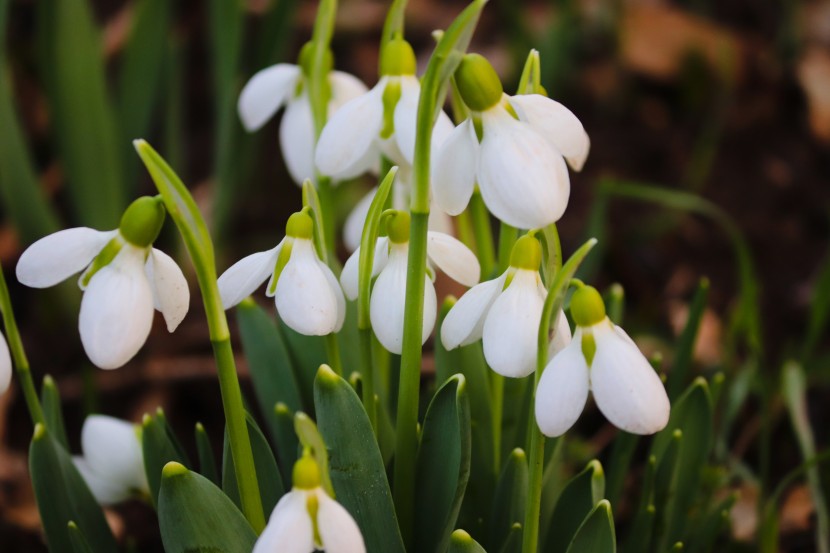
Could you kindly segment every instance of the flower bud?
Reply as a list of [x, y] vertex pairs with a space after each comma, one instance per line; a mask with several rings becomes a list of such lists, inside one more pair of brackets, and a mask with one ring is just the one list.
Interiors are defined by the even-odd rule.
[[121, 236], [128, 242], [138, 247], [145, 248], [151, 246], [158, 236], [164, 222], [166, 213], [164, 206], [160, 198], [145, 196], [134, 201], [123, 214], [119, 228]]
[[304, 239], [311, 239], [313, 234], [313, 219], [306, 213], [301, 211], [291, 215], [288, 220], [286, 226], [286, 235], [293, 238]]
[[606, 313], [604, 303], [598, 291], [593, 286], [582, 286], [575, 291], [571, 299], [570, 307], [572, 316], [577, 326], [584, 327], [590, 327], [602, 321], [606, 318]]
[[380, 76], [389, 76], [415, 75], [416, 71], [416, 58], [413, 50], [410, 44], [405, 40], [401, 38], [395, 38], [384, 45], [382, 49], [380, 63]]
[[318, 488], [321, 484], [321, 476], [319, 466], [312, 456], [304, 453], [294, 466], [292, 475], [293, 479], [293, 487], [308, 490]]
[[524, 235], [517, 240], [512, 249], [510, 259], [510, 266], [517, 269], [538, 270], [542, 259], [542, 253], [541, 246], [538, 240], [532, 236], [528, 235]]
[[487, 59], [478, 54], [466, 54], [460, 63], [455, 73], [456, 83], [460, 94], [465, 104], [473, 111], [481, 112], [493, 107], [502, 99], [503, 89], [500, 79], [492, 66]]
[[387, 218], [387, 231], [389, 240], [393, 243], [403, 244], [409, 242], [410, 232], [410, 214], [404, 211], [396, 211]]

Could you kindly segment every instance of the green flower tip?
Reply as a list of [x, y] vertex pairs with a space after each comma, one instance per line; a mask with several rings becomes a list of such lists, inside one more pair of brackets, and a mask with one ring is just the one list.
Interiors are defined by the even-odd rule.
[[162, 474], [162, 478], [170, 478], [185, 475], [189, 472], [187, 468], [183, 465], [179, 463], [174, 461], [170, 461], [163, 467]]
[[389, 240], [394, 243], [400, 244], [409, 242], [410, 230], [410, 216], [408, 212], [402, 211], [396, 211], [391, 213], [387, 220], [387, 232]]
[[407, 41], [402, 38], [395, 38], [383, 45], [380, 58], [380, 76], [389, 76], [415, 75], [416, 71], [416, 59], [414, 51], [412, 47]]
[[38, 441], [42, 439], [46, 436], [46, 426], [42, 423], [37, 423], [34, 429], [33, 440]]
[[164, 223], [166, 212], [162, 200], [158, 197], [144, 196], [136, 200], [127, 208], [122, 217], [119, 227], [120, 234], [126, 241], [138, 247], [145, 248], [151, 246], [158, 236]]
[[294, 464], [292, 476], [293, 478], [293, 486], [300, 489], [309, 490], [320, 487], [321, 483], [321, 476], [319, 467], [317, 463], [311, 455], [304, 453], [302, 457]]
[[604, 303], [600, 294], [593, 286], [581, 286], [573, 294], [570, 307], [573, 318], [577, 326], [584, 327], [590, 327], [602, 321], [606, 318], [606, 313]]
[[512, 249], [510, 259], [510, 266], [517, 269], [538, 270], [542, 260], [542, 252], [541, 245], [537, 239], [532, 236], [526, 234], [517, 240]]
[[307, 213], [301, 212], [296, 212], [289, 217], [286, 226], [286, 235], [290, 237], [302, 239], [311, 239], [313, 234], [313, 220]]
[[500, 80], [495, 70], [486, 58], [478, 54], [466, 54], [460, 63], [455, 73], [456, 83], [460, 94], [465, 104], [473, 111], [481, 112], [493, 107], [502, 100], [503, 88]]
[[[314, 56], [314, 43], [310, 40], [301, 49], [298, 59], [298, 64], [301, 68], [304, 75], [310, 76], [313, 64]], [[324, 64], [324, 73], [327, 74], [333, 69], [333, 55], [330, 49], [326, 48], [324, 55], [323, 66]]]

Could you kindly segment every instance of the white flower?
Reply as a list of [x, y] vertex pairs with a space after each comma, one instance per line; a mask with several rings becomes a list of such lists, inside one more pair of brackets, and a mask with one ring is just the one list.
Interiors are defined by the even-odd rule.
[[111, 505], [138, 495], [149, 495], [149, 487], [144, 469], [142, 447], [139, 437], [139, 427], [125, 421], [104, 415], [90, 415], [85, 420], [81, 434], [83, 456], [73, 456], [73, 462], [98, 502], [103, 505]]
[[42, 288], [53, 286], [86, 268], [79, 281], [79, 287], [84, 290], [79, 319], [79, 331], [84, 348], [91, 361], [100, 368], [111, 369], [123, 366], [135, 355], [147, 339], [152, 325], [154, 308], [162, 312], [169, 332], [173, 332], [187, 313], [189, 306], [189, 290], [184, 275], [172, 258], [151, 246], [163, 223], [164, 211], [159, 199], [147, 197], [134, 201], [125, 213], [119, 230], [99, 231], [85, 227], [66, 229], [40, 239], [24, 251], [16, 267], [17, 280], [29, 287]]
[[[593, 288], [583, 287], [573, 295], [571, 311], [577, 323], [573, 341], [550, 361], [542, 375], [536, 393], [535, 415], [540, 431], [549, 436], [558, 436], [565, 433], [575, 422], [584, 408], [590, 389], [593, 394], [598, 407], [608, 420], [621, 429], [636, 434], [652, 434], [665, 427], [669, 418], [670, 404], [661, 380], [636, 345], [622, 329], [614, 325], [604, 314], [604, 307], [596, 309], [585, 316], [584, 302], [590, 301], [594, 306], [601, 305], [601, 299]], [[593, 297], [584, 299], [589, 293]]]
[[[293, 180], [298, 184], [315, 175], [314, 158], [315, 133], [314, 124], [305, 76], [300, 66], [289, 64], [278, 64], [259, 71], [250, 79], [241, 92], [238, 102], [238, 113], [245, 127], [249, 132], [258, 131], [283, 105], [287, 106], [280, 127], [280, 145], [287, 168]], [[366, 86], [358, 79], [350, 74], [338, 71], [332, 71], [328, 74], [331, 96], [328, 106], [328, 116], [332, 115], [346, 102], [366, 92]], [[351, 178], [367, 171], [372, 164], [356, 164], [341, 174], [341, 178]]]
[[542, 228], [558, 220], [563, 214], [569, 200], [570, 184], [565, 158], [576, 172], [581, 169], [589, 150], [589, 139], [578, 119], [563, 105], [538, 94], [507, 97], [503, 94], [499, 80], [489, 63], [480, 56], [467, 55], [455, 76], [462, 96], [471, 110], [471, 116], [452, 131], [436, 155], [432, 168], [433, 194], [438, 206], [451, 215], [457, 215], [465, 209], [477, 183], [486, 206], [497, 218], [516, 228]]
[[6, 340], [3, 334], [0, 332], [0, 394], [3, 394], [10, 386], [12, 370], [12, 362]]
[[[511, 267], [499, 277], [475, 286], [462, 296], [449, 312], [443, 322], [441, 330], [442, 343], [447, 350], [471, 344], [481, 338], [485, 358], [489, 366], [496, 372], [504, 376], [519, 378], [527, 376], [536, 369], [537, 337], [547, 291], [541, 281], [538, 268], [542, 253], [536, 238], [525, 236], [518, 241], [511, 259]], [[550, 350], [557, 351], [570, 342], [570, 329], [563, 313], [559, 312]], [[526, 247], [527, 261], [517, 260], [521, 255], [515, 253]]]
[[318, 257], [311, 239], [313, 223], [307, 214], [301, 212], [292, 214], [287, 225], [286, 236], [274, 249], [249, 255], [228, 268], [218, 279], [218, 286], [224, 309], [229, 309], [251, 294], [270, 276], [266, 296], [275, 298], [276, 309], [287, 326], [304, 335], [325, 335], [341, 330], [344, 321], [346, 306], [342, 291], [334, 274]]
[[[382, 345], [390, 352], [400, 354], [402, 349], [409, 241], [409, 215], [405, 212], [398, 212], [390, 224], [390, 237], [377, 239], [372, 276], [377, 275], [370, 297], [370, 319], [374, 333]], [[480, 266], [474, 254], [458, 240], [446, 234], [429, 231], [427, 239], [428, 266], [430, 261], [456, 281], [467, 286], [473, 286], [479, 281]], [[437, 302], [433, 281], [434, 277], [425, 278], [422, 343], [426, 341], [434, 327], [437, 310]], [[356, 300], [358, 293], [360, 248], [358, 248], [346, 262], [340, 280], [347, 297]], [[434, 271], [429, 266], [428, 271], [434, 275]]]

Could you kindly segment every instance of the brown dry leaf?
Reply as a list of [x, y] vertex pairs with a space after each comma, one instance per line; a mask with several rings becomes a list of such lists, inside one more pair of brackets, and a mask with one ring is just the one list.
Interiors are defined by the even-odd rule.
[[746, 542], [752, 541], [757, 532], [758, 524], [758, 514], [757, 510], [758, 488], [748, 484], [744, 484], [737, 490], [740, 496], [729, 514], [731, 523], [732, 533], [732, 537], [736, 540]]
[[[709, 366], [718, 364], [721, 360], [723, 352], [722, 347], [723, 324], [715, 312], [708, 308], [704, 311], [693, 351], [693, 359], [702, 365]], [[671, 302], [668, 307], [670, 323], [676, 336], [680, 335], [687, 323], [689, 312], [688, 304], [677, 302]]]
[[621, 25], [621, 56], [623, 64], [630, 69], [658, 79], [669, 80], [678, 74], [687, 56], [691, 53], [699, 53], [712, 68], [722, 73], [741, 70], [734, 62], [741, 57], [741, 46], [737, 38], [726, 29], [705, 20], [671, 7], [658, 4], [630, 3], [623, 3], [624, 9]]
[[812, 528], [812, 524], [811, 517], [814, 511], [814, 506], [811, 494], [807, 485], [800, 485], [793, 488], [786, 497], [781, 507], [780, 518], [780, 530], [782, 534], [808, 530]]
[[830, 142], [830, 53], [824, 48], [815, 46], [808, 48], [798, 63], [797, 72], [798, 79], [808, 101], [810, 126], [816, 137], [824, 141]]

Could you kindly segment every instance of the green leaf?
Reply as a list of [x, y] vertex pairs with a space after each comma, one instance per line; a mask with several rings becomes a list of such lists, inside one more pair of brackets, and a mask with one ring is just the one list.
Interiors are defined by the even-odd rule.
[[[273, 509], [285, 490], [278, 466], [267, 440], [250, 414], [246, 413], [247, 430], [250, 437], [251, 447], [260, 493], [263, 511], [267, 516]], [[229, 441], [226, 431], [223, 453], [222, 488], [228, 496], [237, 506], [241, 505], [233, 459], [231, 454]]]
[[714, 507], [702, 520], [697, 531], [687, 541], [689, 553], [703, 553], [715, 551], [715, 545], [716, 541], [724, 531], [729, 527], [730, 517], [730, 511], [739, 497], [737, 493], [733, 493]]
[[157, 505], [157, 501], [162, 478], [162, 470], [168, 462], [173, 461], [189, 464], [183, 449], [169, 426], [162, 410], [159, 408], [154, 416], [145, 414], [142, 424], [141, 437], [145, 470], [151, 493], [152, 504]]
[[177, 463], [170, 463], [164, 467], [160, 493], [158, 514], [160, 531], [166, 553], [251, 553], [257, 536], [242, 514], [228, 497], [216, 486], [207, 479]]
[[41, 402], [46, 426], [52, 435], [64, 448], [68, 450], [69, 446], [63, 417], [60, 393], [52, 377], [48, 375], [44, 377], [41, 390]]
[[360, 528], [368, 551], [382, 551], [386, 553], [404, 553], [404, 548], [397, 521], [384, 465], [367, 416], [357, 395], [348, 383], [324, 365], [319, 370], [314, 387], [314, 395], [320, 433], [325, 440], [329, 453], [331, 478], [339, 502], [352, 514]]
[[682, 333], [678, 340], [675, 356], [674, 366], [668, 375], [666, 386], [670, 399], [676, 399], [686, 385], [690, 368], [692, 363], [694, 349], [708, 298], [709, 282], [708, 278], [702, 278], [699, 283], [698, 288], [689, 307], [687, 321]]
[[805, 335], [800, 357], [805, 364], [809, 362], [820, 340], [830, 318], [830, 255], [826, 255], [824, 260], [812, 294], [809, 321]]
[[500, 553], [521, 553], [522, 543], [522, 524], [516, 521], [510, 528], [506, 538], [503, 542], [503, 546], [499, 549]]
[[460, 509], [470, 472], [471, 439], [469, 406], [464, 375], [458, 374], [448, 379], [435, 394], [426, 412], [416, 464], [415, 525], [418, 530], [415, 535], [415, 550], [425, 552], [442, 551], [446, 549]]
[[610, 503], [606, 500], [601, 500], [585, 519], [579, 527], [567, 550], [567, 553], [616, 553], [616, 541], [614, 524]]
[[275, 449], [275, 453], [282, 477], [283, 483], [292, 482], [292, 474], [294, 464], [298, 458], [299, 441], [294, 428], [294, 413], [283, 404], [279, 403], [273, 409], [276, 424], [273, 436], [273, 442]]
[[526, 453], [517, 447], [507, 458], [498, 482], [492, 504], [492, 513], [490, 519], [490, 539], [489, 544], [492, 549], [510, 542], [515, 532], [514, 528], [518, 522], [519, 545], [521, 542], [521, 523], [524, 522], [528, 489], [528, 469]]
[[71, 545], [74, 553], [94, 553], [85, 537], [73, 520], [67, 524], [67, 529], [69, 536]]
[[618, 501], [621, 495], [630, 466], [633, 455], [640, 440], [639, 436], [628, 432], [618, 431], [614, 440], [610, 457], [607, 464], [608, 470], [606, 481], [606, 497], [612, 505], [618, 505]]
[[460, 529], [453, 532], [450, 537], [447, 553], [486, 553], [485, 549], [477, 542], [465, 531]]
[[574, 539], [580, 526], [604, 496], [605, 486], [605, 478], [603, 468], [598, 460], [591, 460], [583, 470], [568, 481], [558, 498], [551, 520], [544, 551], [548, 553], [565, 553]]
[[197, 422], [195, 426], [195, 440], [197, 449], [199, 464], [199, 470], [200, 474], [215, 484], [219, 485], [219, 476], [214, 456], [213, 448], [209, 437], [201, 423]]
[[69, 454], [49, 432], [45, 426], [37, 424], [29, 452], [29, 468], [42, 524], [50, 551], [54, 553], [71, 553], [75, 551], [72, 538], [68, 529], [69, 522], [73, 521], [82, 532], [93, 551], [105, 553], [118, 551], [117, 545], [101, 509], [74, 465]]
[[638, 553], [649, 550], [656, 514], [654, 503], [654, 490], [657, 467], [657, 460], [652, 454], [646, 463], [639, 506], [635, 514], [623, 549], [624, 553]]
[[277, 327], [283, 338], [292, 360], [301, 394], [303, 406], [310, 411], [309, 415], [313, 416], [313, 391], [314, 379], [320, 366], [327, 363], [325, 344], [324, 338], [320, 336], [306, 336], [298, 333], [280, 321], [278, 321]]

